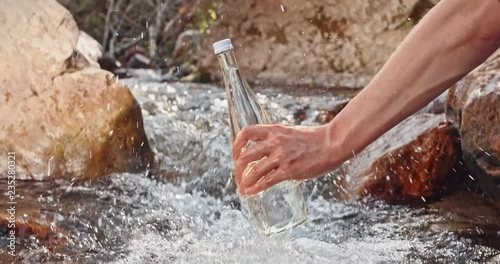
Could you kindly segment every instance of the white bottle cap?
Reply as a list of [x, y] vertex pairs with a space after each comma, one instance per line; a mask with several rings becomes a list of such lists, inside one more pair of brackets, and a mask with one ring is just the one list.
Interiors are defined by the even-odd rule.
[[214, 43], [213, 46], [215, 54], [219, 54], [226, 51], [234, 49], [233, 48], [233, 47], [230, 39], [224, 39]]

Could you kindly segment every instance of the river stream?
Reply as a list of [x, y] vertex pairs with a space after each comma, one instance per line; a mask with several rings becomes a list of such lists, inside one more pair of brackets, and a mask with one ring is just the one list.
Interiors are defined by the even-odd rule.
[[[35, 183], [31, 182], [20, 183], [17, 187], [21, 194], [19, 205], [26, 208], [22, 216], [27, 219], [31, 217], [30, 208], [36, 208], [38, 221], [64, 231], [70, 241], [68, 246], [52, 251], [40, 246], [36, 239], [24, 241], [20, 251], [25, 263], [38, 263], [44, 261], [67, 263], [275, 263], [478, 263], [500, 261], [500, 251], [482, 244], [478, 240], [441, 227], [453, 220], [453, 215], [424, 206], [389, 205], [379, 201], [366, 201], [347, 203], [330, 198], [328, 194], [333, 185], [330, 174], [316, 181], [309, 181], [302, 184], [307, 201], [308, 221], [291, 231], [269, 238], [256, 233], [239, 211], [234, 185], [230, 180], [233, 167], [230, 144], [231, 140], [224, 89], [215, 86], [186, 83], [160, 83], [145, 79], [124, 79], [143, 108], [145, 129], [151, 144], [157, 153], [159, 171], [136, 174], [125, 173], [110, 175], [99, 180], [73, 183], [64, 181]], [[343, 100], [347, 96], [321, 90], [314, 94], [294, 93], [276, 89], [259, 90], [258, 97], [275, 123], [296, 124], [293, 113], [307, 105], [312, 109], [319, 109], [337, 100]], [[315, 125], [313, 112], [303, 121], [303, 125]], [[0, 240], [0, 254], [5, 247], [5, 240]]]

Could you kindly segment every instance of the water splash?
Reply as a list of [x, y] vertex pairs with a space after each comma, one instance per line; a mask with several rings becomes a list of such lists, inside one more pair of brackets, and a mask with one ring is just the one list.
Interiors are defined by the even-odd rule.
[[[76, 183], [61, 181], [53, 183], [22, 183], [18, 186], [23, 204], [32, 203], [38, 215], [26, 211], [26, 217], [37, 218], [39, 223], [54, 226], [64, 231], [70, 240], [69, 246], [52, 252], [41, 246], [36, 239], [26, 242], [20, 253], [28, 264], [46, 261], [61, 261], [87, 263], [111, 262], [116, 263], [444, 263], [481, 262], [499, 253], [449, 231], [436, 230], [433, 226], [451, 220], [433, 211], [375, 203], [352, 204], [325, 199], [334, 186], [332, 175], [304, 183], [309, 216], [307, 222], [289, 232], [273, 238], [265, 237], [256, 232], [239, 211], [231, 176], [233, 165], [231, 158], [230, 136], [224, 90], [209, 85], [147, 83], [136, 80], [126, 80], [143, 108], [145, 128], [152, 145], [156, 150], [162, 176], [153, 178], [149, 175], [124, 173], [111, 175], [98, 180]], [[275, 123], [291, 124], [295, 122], [292, 112], [307, 105], [316, 110], [332, 102], [333, 95], [288, 95], [273, 91], [264, 91], [257, 95]], [[309, 117], [302, 124], [314, 124], [314, 117]], [[5, 247], [0, 239], [0, 253]]]

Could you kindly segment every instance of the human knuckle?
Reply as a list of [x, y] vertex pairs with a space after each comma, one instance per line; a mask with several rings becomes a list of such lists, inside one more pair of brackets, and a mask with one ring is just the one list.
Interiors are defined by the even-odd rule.
[[277, 154], [275, 155], [278, 160], [283, 160], [286, 156], [286, 152], [283, 146], [279, 146], [276, 150], [275, 153]]
[[258, 175], [260, 172], [262, 168], [262, 164], [260, 163], [258, 163], [252, 167], [252, 172], [254, 175]]
[[279, 133], [281, 134], [277, 134], [275, 137], [275, 138], [278, 142], [283, 143], [285, 140], [286, 142], [286, 135]]
[[249, 151], [242, 151], [238, 160], [241, 164], [244, 160], [248, 159], [249, 153]]
[[274, 180], [274, 177], [271, 175], [267, 176], [269, 177], [264, 178], [264, 180], [267, 184], [271, 184]]
[[272, 138], [270, 138], [267, 142], [268, 147], [273, 148], [275, 148], [279, 146], [280, 145], [278, 140], [274, 137]]
[[238, 133], [240, 138], [242, 138], [247, 137], [250, 132], [250, 127], [243, 127], [245, 128], [241, 129], [239, 133]]

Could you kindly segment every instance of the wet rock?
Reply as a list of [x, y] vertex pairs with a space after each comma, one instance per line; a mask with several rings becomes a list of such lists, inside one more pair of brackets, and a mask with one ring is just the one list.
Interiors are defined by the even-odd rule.
[[351, 159], [341, 168], [341, 176], [335, 181], [338, 187], [335, 191], [335, 196], [344, 199], [358, 199], [365, 196], [370, 196], [394, 202], [415, 198], [424, 200], [439, 194], [450, 170], [455, 163], [457, 152], [452, 135], [443, 115], [417, 115], [407, 119], [389, 131]]
[[448, 119], [453, 122], [454, 127], [457, 128], [460, 135], [464, 159], [481, 186], [490, 196], [500, 201], [500, 51], [496, 51], [487, 61], [464, 78], [450, 90], [448, 98], [446, 111]]
[[[81, 69], [73, 64], [80, 32], [70, 13], [55, 1], [37, 0], [33, 1], [0, 1], [0, 19], [4, 26], [0, 27], [0, 36], [4, 36], [0, 51], [0, 120], [0, 159], [7, 160], [7, 152], [16, 152], [17, 179], [42, 180], [60, 178], [75, 179], [94, 178], [114, 172], [132, 171], [137, 172], [145, 169], [153, 160], [153, 154], [150, 149], [144, 132], [140, 108], [128, 88], [118, 81], [108, 72], [94, 68]], [[7, 163], [0, 163], [0, 178], [6, 178]], [[14, 64], [4, 63], [13, 61], [17, 62]]]
[[336, 101], [331, 105], [324, 109], [321, 109], [319, 113], [316, 118], [316, 122], [323, 124], [329, 123], [337, 114], [339, 114], [342, 109], [349, 103], [350, 99], [346, 99], [348, 100]]
[[253, 0], [249, 1], [225, 1], [218, 13], [222, 15], [211, 28], [200, 51], [199, 66], [217, 77], [218, 65], [211, 46], [216, 41], [226, 38], [232, 38], [239, 65], [247, 80], [279, 85], [318, 84], [316, 85], [360, 88], [366, 85], [372, 75], [377, 72], [411, 28], [412, 24], [408, 19], [418, 0], [362, 1], [333, 0], [317, 1], [309, 1], [287, 0], [278, 2]]
[[300, 123], [308, 118], [308, 112], [310, 109], [311, 108], [307, 105], [303, 107], [297, 108], [293, 113], [294, 122], [295, 120], [296, 124], [300, 124]]
[[103, 70], [107, 70], [107, 71], [115, 73], [121, 67], [121, 63], [110, 55], [103, 55], [102, 57], [98, 59], [98, 62], [100, 66]]
[[[48, 224], [46, 225], [42, 225], [29, 221], [25, 222], [9, 220], [9, 216], [2, 213], [0, 216], [0, 237], [4, 236], [8, 238], [13, 231], [14, 231], [16, 239], [21, 241], [29, 239], [31, 237], [36, 237], [38, 243], [46, 247], [52, 251], [57, 248], [66, 246], [69, 242], [69, 240], [60, 230], [56, 230]], [[17, 248], [20, 245], [16, 245]]]
[[189, 64], [190, 63], [183, 63], [183, 64], [179, 66], [174, 68], [173, 73], [175, 77], [180, 78], [186, 77], [190, 75], [194, 70], [194, 66]]
[[418, 111], [417, 114], [422, 114], [426, 113], [435, 114], [443, 114], [445, 111], [445, 107], [448, 96], [448, 91], [446, 91], [443, 93], [435, 99], [430, 103]]
[[438, 232], [451, 231], [463, 236], [476, 240], [480, 240], [481, 244], [496, 248], [500, 248], [500, 212], [497, 207], [484, 197], [478, 194], [465, 191], [459, 191], [436, 202], [427, 204], [428, 208], [447, 214], [448, 221], [440, 222], [431, 224], [431, 229]]

